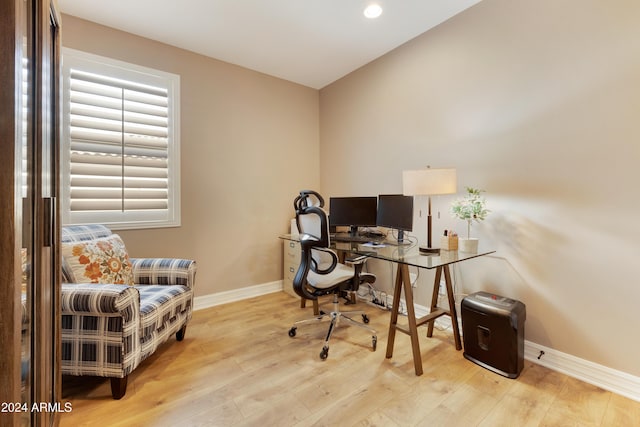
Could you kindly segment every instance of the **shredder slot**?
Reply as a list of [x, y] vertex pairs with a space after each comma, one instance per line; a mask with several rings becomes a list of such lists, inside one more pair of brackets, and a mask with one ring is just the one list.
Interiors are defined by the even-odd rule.
[[487, 328], [478, 325], [477, 330], [478, 340], [478, 344], [483, 350], [488, 351], [490, 346], [491, 338], [491, 331]]

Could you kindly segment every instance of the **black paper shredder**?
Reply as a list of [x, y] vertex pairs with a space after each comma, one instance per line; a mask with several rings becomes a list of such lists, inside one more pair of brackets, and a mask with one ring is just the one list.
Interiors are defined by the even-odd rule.
[[461, 310], [464, 349], [463, 357], [489, 370], [509, 378], [517, 378], [524, 367], [524, 323], [526, 316], [526, 307], [522, 302], [486, 292], [477, 292], [462, 299]]

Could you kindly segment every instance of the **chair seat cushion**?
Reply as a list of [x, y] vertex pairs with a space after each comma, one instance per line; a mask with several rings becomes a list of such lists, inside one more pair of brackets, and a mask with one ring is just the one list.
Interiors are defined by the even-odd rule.
[[327, 289], [340, 284], [353, 278], [354, 274], [354, 270], [352, 267], [339, 263], [331, 273], [323, 275], [318, 274], [312, 271], [309, 271], [307, 278], [308, 283], [314, 288], [323, 289]]

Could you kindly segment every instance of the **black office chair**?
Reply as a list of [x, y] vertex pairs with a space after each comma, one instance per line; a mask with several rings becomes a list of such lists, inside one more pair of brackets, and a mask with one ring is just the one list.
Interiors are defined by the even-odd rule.
[[[358, 311], [340, 312], [339, 307], [339, 295], [345, 292], [349, 293], [356, 292], [361, 283], [374, 283], [376, 278], [373, 274], [362, 273], [364, 260], [350, 262], [350, 265], [339, 263], [336, 253], [330, 249], [329, 228], [327, 213], [321, 208], [325, 205], [323, 198], [317, 192], [309, 190], [302, 190], [294, 202], [298, 230], [300, 234], [301, 254], [301, 262], [293, 282], [293, 287], [296, 293], [306, 299], [317, 301], [319, 296], [333, 294], [333, 311], [326, 313], [322, 311], [316, 317], [296, 322], [289, 331], [289, 337], [295, 337], [298, 325], [302, 324], [322, 321], [326, 317], [330, 318], [329, 329], [320, 356], [323, 361], [328, 357], [329, 345], [329, 340], [335, 327], [343, 320], [352, 325], [367, 329], [372, 335], [372, 347], [375, 352], [377, 344], [377, 331], [365, 325], [370, 321], [364, 311]], [[350, 315], [361, 315], [364, 323], [360, 323], [352, 319]]]

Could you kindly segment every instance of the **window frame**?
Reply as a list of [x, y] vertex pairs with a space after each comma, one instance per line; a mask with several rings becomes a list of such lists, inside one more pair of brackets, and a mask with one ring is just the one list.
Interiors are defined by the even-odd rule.
[[[63, 47], [62, 52], [62, 103], [61, 184], [61, 205], [62, 223], [66, 225], [98, 223], [108, 226], [112, 229], [139, 229], [181, 226], [180, 169], [180, 76], [178, 75], [77, 50]], [[166, 215], [160, 212], [166, 211], [110, 211], [70, 212], [71, 196], [71, 178], [70, 97], [70, 68], [72, 68], [140, 84], [164, 88], [167, 90], [168, 105], [167, 166], [167, 205]]]

